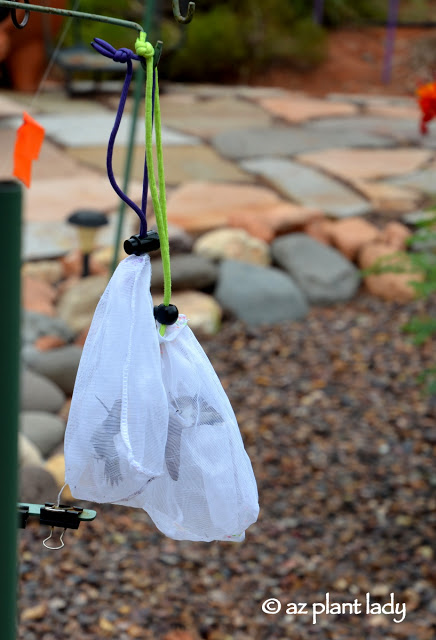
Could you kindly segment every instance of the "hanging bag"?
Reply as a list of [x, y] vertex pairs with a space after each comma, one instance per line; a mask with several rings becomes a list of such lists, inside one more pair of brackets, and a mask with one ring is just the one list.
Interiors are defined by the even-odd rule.
[[[150, 290], [151, 267], [149, 255], [131, 255], [119, 264], [98, 304], [82, 354], [75, 385], [65, 439], [66, 480], [74, 497], [90, 501], [132, 504], [150, 480], [164, 473], [164, 459], [167, 435], [168, 409], [166, 394], [162, 383], [160, 354]], [[102, 54], [127, 65], [127, 71], [117, 116], [108, 147], [107, 163], [109, 179], [115, 191], [138, 214], [141, 223], [140, 236], [147, 237], [146, 207], [147, 199], [147, 170], [145, 165], [142, 209], [127, 197], [117, 185], [112, 169], [112, 155], [132, 76], [132, 59], [140, 59], [129, 49], [116, 50], [103, 40], [96, 39], [92, 45]]]
[[[153, 64], [154, 51], [142, 32], [136, 44], [137, 54], [146, 58], [146, 158], [144, 188], [146, 192], [148, 179], [159, 233], [164, 276], [164, 303], [152, 309], [150, 293], [150, 262], [148, 256], [130, 256], [119, 265], [98, 306], [84, 350], [75, 387], [65, 446], [67, 481], [75, 497], [98, 501], [115, 502], [145, 509], [159, 529], [169, 537], [181, 540], [244, 540], [246, 528], [257, 520], [259, 508], [256, 482], [231, 405], [209, 360], [187, 324], [187, 320], [171, 303], [171, 279], [157, 70]], [[159, 190], [154, 175], [152, 138], [153, 116], [155, 121]], [[105, 55], [122, 56], [103, 41], [97, 41], [97, 48]], [[145, 192], [138, 243], [147, 234], [145, 216], [146, 196]], [[114, 139], [111, 138], [108, 151], [108, 173], [112, 186], [117, 190], [110, 162]], [[125, 305], [130, 307], [126, 316], [122, 310]], [[112, 405], [106, 404], [108, 395], [112, 398]]]
[[144, 507], [160, 530], [171, 538], [203, 541], [222, 540], [243, 541], [247, 527], [258, 519], [258, 506], [257, 488], [250, 461], [245, 451], [237, 422], [229, 401], [213, 368], [205, 353], [187, 324], [185, 317], [180, 315], [177, 323], [166, 329], [165, 336], [159, 336], [161, 347], [162, 377], [167, 394], [169, 411], [168, 434], [165, 453], [166, 472], [147, 486], [141, 497]]

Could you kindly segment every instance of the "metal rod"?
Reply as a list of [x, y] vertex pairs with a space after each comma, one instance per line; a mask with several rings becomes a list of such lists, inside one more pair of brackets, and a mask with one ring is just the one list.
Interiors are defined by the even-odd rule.
[[389, 0], [389, 7], [387, 28], [384, 60], [382, 78], [383, 83], [388, 84], [390, 83], [392, 75], [393, 58], [394, 52], [397, 23], [399, 10], [399, 0]]
[[2, 580], [5, 587], [0, 603], [1, 635], [4, 640], [13, 640], [17, 637], [16, 620], [17, 561], [16, 550], [18, 475], [18, 441], [19, 386], [20, 320], [21, 216], [22, 197], [21, 184], [12, 180], [2, 180], [0, 184], [0, 223], [5, 240], [4, 251], [0, 252], [0, 299], [6, 302], [1, 317], [0, 338], [1, 368], [0, 405], [2, 409], [2, 427], [0, 431], [0, 448], [2, 459], [0, 466], [0, 503], [2, 507], [2, 524], [0, 530], [0, 564], [2, 568]]
[[137, 23], [116, 18], [70, 10], [38, 5], [26, 4], [10, 0], [0, 0], [0, 7], [5, 7], [13, 9], [21, 9], [27, 11], [34, 11], [54, 15], [59, 15], [67, 17], [73, 17], [81, 19], [85, 19], [128, 28], [141, 32], [143, 31], [142, 27]]
[[188, 5], [187, 14], [186, 16], [183, 16], [180, 11], [180, 0], [173, 0], [172, 4], [173, 8], [173, 14], [177, 22], [183, 24], [187, 24], [192, 21], [194, 15], [195, 9], [195, 3], [191, 1]]

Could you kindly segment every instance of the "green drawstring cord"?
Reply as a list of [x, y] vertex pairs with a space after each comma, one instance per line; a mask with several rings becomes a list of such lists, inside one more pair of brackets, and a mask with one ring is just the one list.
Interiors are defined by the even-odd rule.
[[[168, 230], [163, 157], [160, 106], [157, 68], [154, 70], [154, 47], [146, 41], [146, 32], [141, 32], [135, 44], [136, 53], [146, 59], [146, 87], [145, 110], [146, 140], [146, 158], [148, 170], [150, 190], [160, 239], [164, 281], [164, 305], [169, 306], [171, 297], [171, 275]], [[153, 74], [155, 74], [155, 102], [154, 106], [155, 116], [156, 145], [159, 191], [157, 187], [154, 170], [152, 132], [153, 126]], [[166, 326], [162, 325], [160, 329], [161, 336], [165, 335]]]

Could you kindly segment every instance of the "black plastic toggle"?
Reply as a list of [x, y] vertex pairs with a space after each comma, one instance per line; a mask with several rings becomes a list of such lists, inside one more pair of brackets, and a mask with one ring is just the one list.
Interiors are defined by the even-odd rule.
[[79, 517], [83, 511], [82, 508], [67, 506], [69, 505], [60, 505], [57, 508], [54, 503], [45, 503], [45, 507], [41, 508], [40, 513], [40, 524], [52, 527], [60, 527], [66, 529], [79, 529], [80, 521]]
[[177, 322], [179, 314], [177, 307], [175, 305], [171, 305], [165, 306], [163, 303], [158, 306], [154, 306], [154, 316], [157, 321], [161, 324], [167, 326], [173, 325]]
[[139, 256], [156, 250], [160, 248], [160, 243], [159, 236], [157, 231], [148, 231], [146, 236], [142, 237], [139, 234], [132, 236], [124, 242], [124, 250], [129, 255], [135, 255]]

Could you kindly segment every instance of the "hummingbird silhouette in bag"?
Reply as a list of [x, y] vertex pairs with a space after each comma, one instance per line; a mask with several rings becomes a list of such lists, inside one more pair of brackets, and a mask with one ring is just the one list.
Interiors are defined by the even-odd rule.
[[212, 425], [223, 423], [223, 419], [219, 413], [202, 398], [196, 394], [193, 396], [183, 395], [175, 399], [170, 397], [168, 433], [165, 451], [165, 458], [166, 464], [170, 477], [175, 481], [179, 479], [181, 445], [182, 433], [184, 429], [197, 426]]
[[106, 479], [112, 486], [118, 485], [122, 478], [121, 470], [118, 459], [118, 455], [114, 439], [120, 432], [121, 413], [122, 403], [121, 399], [115, 401], [110, 411], [98, 396], [98, 400], [106, 410], [108, 415], [103, 422], [104, 433], [97, 432], [92, 436], [91, 441], [98, 460], [105, 460], [104, 474]]

